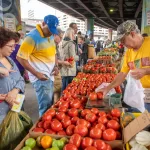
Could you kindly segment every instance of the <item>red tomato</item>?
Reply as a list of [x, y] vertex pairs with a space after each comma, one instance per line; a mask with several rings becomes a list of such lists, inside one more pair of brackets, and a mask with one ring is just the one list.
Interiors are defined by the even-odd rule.
[[87, 102], [87, 98], [84, 96], [82, 96], [80, 100], [82, 104], [83, 103], [86, 103]]
[[56, 112], [56, 118], [60, 121], [66, 117], [65, 113], [63, 112]]
[[84, 149], [85, 150], [96, 150], [98, 149], [93, 146], [90, 146]]
[[51, 121], [52, 119], [52, 118], [51, 114], [45, 113], [42, 118], [43, 121]]
[[43, 133], [44, 131], [44, 129], [42, 128], [34, 128], [33, 131], [35, 132], [39, 132]]
[[77, 148], [79, 148], [81, 143], [81, 139], [82, 139], [80, 135], [78, 134], [73, 134], [70, 139], [69, 142], [70, 144], [74, 144]]
[[90, 137], [94, 139], [100, 139], [102, 135], [102, 130], [98, 128], [92, 128], [90, 131]]
[[39, 121], [41, 122], [38, 122], [37, 126], [38, 128], [42, 128], [43, 126], [44, 121]]
[[78, 149], [75, 145], [71, 144], [66, 144], [63, 149], [64, 150], [78, 150]]
[[72, 108], [68, 111], [68, 115], [71, 117], [79, 116], [78, 115], [78, 110], [76, 108]]
[[77, 122], [79, 118], [77, 117], [73, 117], [71, 120], [72, 125], [73, 124], [77, 124], [75, 123]]
[[67, 101], [62, 101], [61, 103], [60, 101], [59, 107], [63, 106], [64, 107], [68, 108], [69, 106], [69, 102]]
[[73, 135], [75, 127], [75, 125], [69, 125], [66, 130], [66, 134], [69, 136]]
[[111, 146], [110, 145], [106, 143], [106, 149], [104, 150], [112, 150]]
[[115, 121], [119, 122], [119, 118], [115, 117], [112, 117], [112, 120], [117, 120]]
[[74, 133], [76, 133], [84, 137], [85, 136], [88, 134], [88, 128], [85, 126], [81, 125], [77, 125], [75, 128]]
[[116, 139], [116, 132], [112, 129], [106, 129], [103, 133], [103, 139], [107, 141], [112, 141]]
[[120, 129], [120, 127], [119, 123], [115, 120], [110, 120], [109, 122], [108, 120], [107, 127], [108, 128], [110, 128], [116, 130], [116, 131]]
[[87, 122], [87, 128], [89, 129], [91, 127], [91, 123], [89, 122]]
[[71, 96], [70, 92], [65, 92], [67, 93], [64, 93], [63, 97], [66, 101], [66, 99], [71, 97]]
[[107, 115], [107, 119], [110, 120], [112, 119], [112, 116], [109, 112]]
[[43, 126], [44, 129], [50, 129], [50, 127], [51, 121], [44, 121]]
[[78, 119], [76, 124], [78, 125], [82, 125], [87, 127], [87, 121], [83, 119]]
[[103, 116], [106, 117], [106, 113], [104, 111], [100, 111], [98, 115], [101, 117]]
[[57, 135], [66, 135], [66, 132], [63, 130], [59, 131], [58, 130]]
[[104, 125], [105, 124], [99, 123], [94, 127], [97, 128], [98, 128], [102, 130], [103, 131], [106, 129]]
[[54, 117], [56, 112], [55, 109], [49, 109], [45, 112], [51, 115], [53, 117]]
[[100, 140], [95, 140], [93, 146], [97, 148], [97, 150], [106, 150], [106, 145], [104, 141]]
[[97, 98], [100, 100], [103, 99], [103, 93], [102, 92], [98, 92], [97, 94]]
[[96, 119], [96, 115], [94, 113], [90, 113], [86, 115], [85, 118], [86, 120], [92, 123], [93, 121], [94, 123]]
[[61, 130], [62, 130], [62, 124], [56, 119], [51, 122], [51, 126], [52, 130], [56, 131], [57, 132]]
[[82, 144], [82, 148], [85, 149], [87, 147], [92, 146], [93, 142], [93, 139], [89, 137], [85, 137], [84, 139], [83, 137]]
[[116, 108], [115, 108], [111, 110], [111, 115], [114, 117], [118, 117], [119, 118], [121, 114], [120, 110]]
[[97, 108], [92, 108], [91, 111], [93, 113], [96, 115], [100, 112], [99, 111]]
[[62, 122], [62, 124], [63, 128], [67, 128], [70, 124], [71, 126], [71, 120], [65, 117], [61, 122]]
[[104, 116], [103, 116], [98, 119], [98, 123], [106, 124], [108, 121], [108, 119]]
[[45, 132], [45, 133], [50, 134], [56, 134], [56, 132], [50, 129], [47, 129]]
[[122, 139], [121, 134], [119, 131], [116, 131], [116, 140], [121, 140]]
[[72, 97], [75, 98], [77, 98], [77, 94], [75, 92], [74, 94], [74, 90], [71, 92], [73, 92]]
[[78, 108], [76, 109], [80, 108], [81, 104], [80, 101], [75, 99], [76, 100], [72, 100], [70, 103], [70, 107], [73, 108]]
[[90, 93], [89, 98], [91, 100], [97, 100], [97, 95], [94, 91], [93, 93]]
[[67, 107], [61, 106], [58, 108], [59, 113], [60, 112], [67, 112]]
[[81, 116], [83, 117], [87, 116], [85, 115], [92, 112], [88, 109], [85, 109], [81, 111]]

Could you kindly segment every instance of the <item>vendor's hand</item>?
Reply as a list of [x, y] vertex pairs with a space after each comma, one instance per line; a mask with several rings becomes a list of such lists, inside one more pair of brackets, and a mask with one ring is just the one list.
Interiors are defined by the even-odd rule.
[[101, 92], [103, 93], [103, 98], [106, 96], [109, 91], [108, 87], [104, 87], [106, 88], [99, 89], [95, 89], [95, 91], [96, 93]]
[[17, 72], [14, 70], [9, 70], [5, 68], [0, 68], [0, 75], [1, 77], [5, 77], [9, 76], [9, 73], [12, 72]]
[[44, 81], [50, 79], [43, 74], [44, 73], [37, 72], [36, 76], [39, 80]]
[[6, 96], [6, 94], [0, 94], [0, 100], [5, 100]]
[[18, 89], [15, 89], [15, 88], [9, 92], [8, 93], [6, 96], [5, 101], [11, 106], [13, 106], [14, 103], [19, 104], [16, 100], [17, 94], [19, 93]]
[[131, 72], [131, 76], [135, 79], [137, 80], [142, 78], [142, 77], [146, 75], [146, 69], [144, 68], [137, 69], [139, 68], [136, 69]]
[[57, 76], [59, 73], [59, 71], [58, 67], [54, 67], [54, 68], [51, 75]]
[[73, 66], [67, 61], [64, 61], [63, 64], [64, 65], [69, 67]]

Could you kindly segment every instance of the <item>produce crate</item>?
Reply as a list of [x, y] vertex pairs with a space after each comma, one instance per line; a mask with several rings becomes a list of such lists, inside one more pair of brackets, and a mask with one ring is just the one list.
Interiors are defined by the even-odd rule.
[[[27, 134], [27, 135], [20, 143], [14, 150], [20, 150], [25, 146], [25, 142], [28, 138], [32, 138], [36, 139], [38, 136], [39, 135], [33, 136], [32, 136], [29, 134]], [[44, 150], [46, 149], [36, 146], [31, 150]], [[51, 136], [51, 137], [57, 139], [61, 139], [58, 137], [59, 138], [56, 137]], [[46, 135], [46, 134], [45, 133], [45, 135]]]
[[[110, 141], [112, 142], [106, 141], [104, 142], [108, 144], [112, 147], [112, 150], [117, 150], [115, 149], [120, 150], [124, 150], [123, 146], [123, 142], [120, 140], [116, 140], [114, 141]], [[21, 150], [24, 146], [26, 140], [31, 137], [32, 138], [36, 138], [39, 136], [34, 136], [34, 137], [28, 134], [20, 143], [14, 150]], [[40, 148], [36, 146], [36, 147], [31, 150], [45, 150], [42, 148]], [[61, 138], [57, 138], [55, 139], [59, 139]], [[80, 150], [82, 150], [81, 148]]]
[[123, 94], [119, 94], [117, 93], [112, 95], [111, 95], [109, 99], [109, 105], [113, 107], [122, 107], [122, 101], [121, 103], [122, 95]]
[[[133, 114], [136, 118], [140, 116], [142, 114], [140, 113], [133, 113]], [[130, 146], [128, 142], [125, 146], [126, 148], [126, 150], [130, 150]]]
[[110, 107], [109, 102], [109, 98], [101, 100], [99, 100], [91, 101], [93, 100], [88, 99], [87, 103], [86, 104], [86, 108], [93, 108], [91, 107], [100, 108], [109, 108]]

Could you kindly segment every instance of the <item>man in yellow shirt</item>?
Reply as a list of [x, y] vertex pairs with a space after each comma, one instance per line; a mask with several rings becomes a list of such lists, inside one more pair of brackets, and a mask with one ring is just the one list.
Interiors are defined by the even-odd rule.
[[[132, 76], [136, 79], [140, 79], [143, 88], [150, 88], [150, 37], [144, 37], [140, 34], [140, 30], [138, 28], [136, 24], [130, 21], [127, 21], [118, 26], [117, 31], [117, 40], [121, 42], [124, 46], [128, 48], [128, 49], [125, 54], [122, 68], [120, 72], [112, 83], [107, 87], [100, 90], [105, 95], [113, 88], [123, 83], [127, 75], [130, 70], [135, 70], [132, 72]], [[145, 108], [150, 111], [150, 104], [146, 103], [148, 104], [145, 104]], [[97, 89], [96, 92], [98, 92]]]

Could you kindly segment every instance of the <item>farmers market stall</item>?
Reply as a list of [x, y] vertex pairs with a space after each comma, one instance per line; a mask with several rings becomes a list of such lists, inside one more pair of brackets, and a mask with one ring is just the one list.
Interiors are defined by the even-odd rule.
[[48, 109], [45, 113], [33, 126], [30, 130], [29, 133], [16, 148], [15, 150], [126, 150], [150, 150], [150, 117], [148, 112], [146, 111], [143, 113], [134, 113], [134, 114], [127, 112], [122, 107], [122, 91], [120, 86], [116, 87], [110, 91], [107, 97], [103, 98], [103, 93], [101, 92], [95, 93], [95, 89], [104, 87], [114, 80], [118, 71], [116, 62], [118, 59], [118, 48], [107, 48], [100, 52], [97, 58], [89, 61], [86, 65], [83, 66], [83, 72], [79, 72], [72, 82], [67, 87], [60, 98], [52, 107]]

